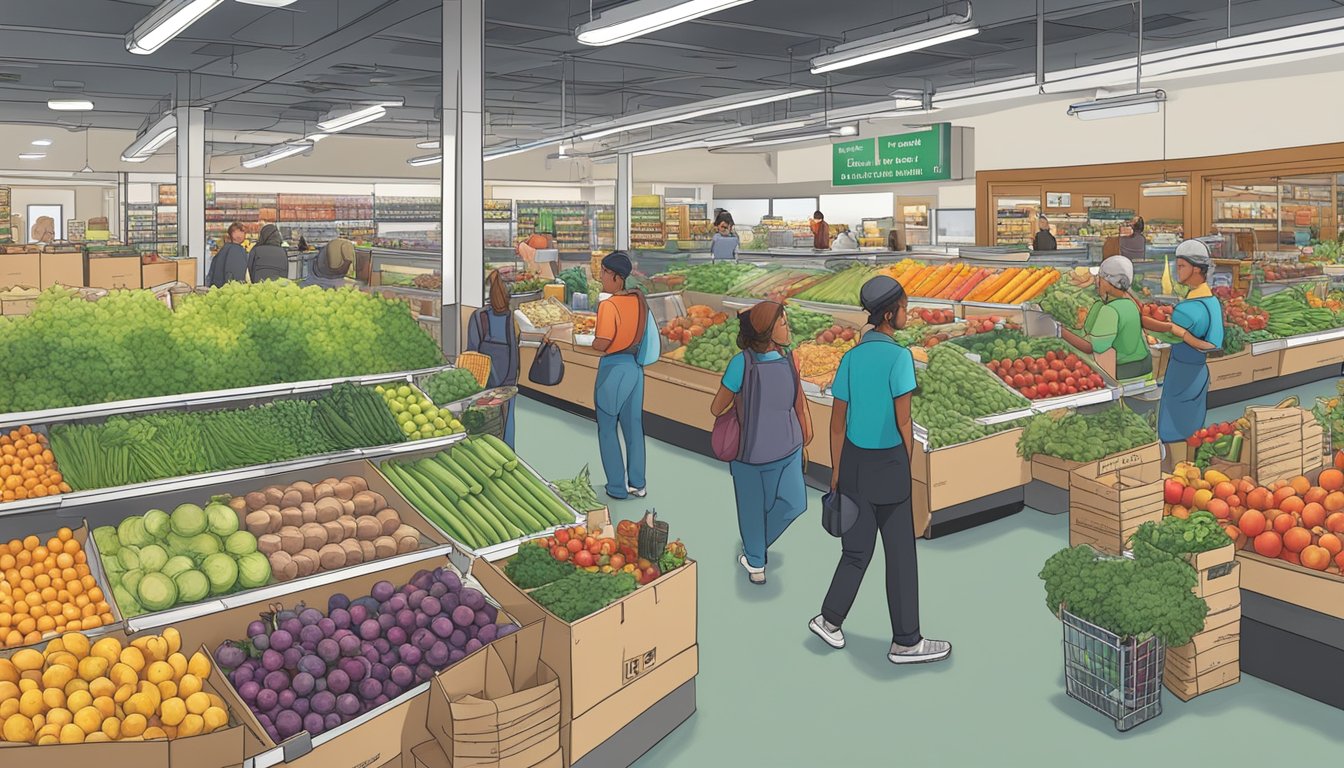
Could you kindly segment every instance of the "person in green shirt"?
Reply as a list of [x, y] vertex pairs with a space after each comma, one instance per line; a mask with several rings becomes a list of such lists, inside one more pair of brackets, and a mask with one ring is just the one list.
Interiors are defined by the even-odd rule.
[[1133, 262], [1122, 256], [1113, 256], [1103, 261], [1097, 272], [1097, 290], [1102, 298], [1089, 309], [1081, 336], [1061, 327], [1060, 336], [1071, 345], [1086, 353], [1099, 354], [1113, 349], [1115, 356], [1115, 376], [1119, 381], [1147, 376], [1152, 373], [1152, 357], [1144, 334], [1139, 307], [1129, 293], [1133, 280]]

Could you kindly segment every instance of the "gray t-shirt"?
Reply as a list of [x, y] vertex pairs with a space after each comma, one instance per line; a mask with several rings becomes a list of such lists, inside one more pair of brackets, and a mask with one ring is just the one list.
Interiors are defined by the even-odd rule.
[[712, 236], [711, 247], [711, 255], [714, 260], [731, 260], [735, 258], [740, 242], [738, 236], [734, 234], [726, 235], [717, 232]]
[[1143, 258], [1146, 254], [1147, 241], [1143, 235], [1138, 232], [1129, 236], [1119, 236], [1120, 254], [1130, 259]]

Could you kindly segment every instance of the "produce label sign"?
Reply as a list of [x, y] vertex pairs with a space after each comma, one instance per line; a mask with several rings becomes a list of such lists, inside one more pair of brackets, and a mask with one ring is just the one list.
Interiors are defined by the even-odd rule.
[[848, 186], [946, 180], [952, 179], [951, 148], [951, 123], [942, 123], [914, 132], [833, 144], [833, 186]]

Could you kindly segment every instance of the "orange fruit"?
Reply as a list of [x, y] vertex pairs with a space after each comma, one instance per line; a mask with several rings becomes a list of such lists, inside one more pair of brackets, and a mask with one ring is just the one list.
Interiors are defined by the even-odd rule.
[[1344, 550], [1344, 542], [1339, 537], [1332, 533], [1327, 533], [1320, 536], [1317, 545], [1329, 551], [1332, 558]]
[[1344, 490], [1344, 471], [1334, 468], [1323, 470], [1318, 480], [1319, 487], [1329, 492]]
[[1303, 495], [1303, 498], [1306, 503], [1322, 503], [1328, 494], [1327, 490], [1318, 486], [1314, 486]]
[[1280, 509], [1285, 512], [1296, 516], [1301, 514], [1305, 506], [1303, 499], [1299, 496], [1288, 496], [1281, 501], [1279, 505]]
[[1285, 534], [1289, 530], [1297, 525], [1296, 519], [1291, 515], [1278, 511], [1278, 514], [1274, 516], [1273, 524], [1273, 530], [1281, 535]]
[[1327, 530], [1333, 533], [1344, 533], [1344, 513], [1341, 512], [1329, 513], [1324, 524]]
[[1292, 552], [1299, 553], [1309, 546], [1311, 546], [1312, 537], [1310, 532], [1306, 529], [1301, 527], [1294, 527], [1289, 529], [1284, 533], [1282, 538], [1285, 549]]
[[1279, 535], [1271, 531], [1267, 531], [1254, 537], [1254, 548], [1257, 553], [1265, 557], [1275, 558], [1279, 556], [1282, 551], [1282, 541]]
[[1289, 482], [1289, 486], [1294, 490], [1297, 495], [1301, 495], [1307, 493], [1311, 486], [1309, 479], [1304, 476], [1299, 475]]
[[1219, 499], [1225, 500], [1236, 493], [1236, 486], [1229, 482], [1224, 481], [1216, 484], [1213, 488], [1213, 496]]
[[1323, 506], [1318, 503], [1313, 502], [1305, 505], [1301, 513], [1302, 524], [1307, 528], [1310, 529], [1323, 525], [1326, 519], [1326, 512]]
[[[1270, 492], [1266, 489], [1262, 487], [1255, 487], [1245, 494], [1248, 507], [1258, 510], [1263, 511], [1270, 509], [1273, 503], [1273, 498]], [[1344, 493], [1340, 493], [1341, 508], [1344, 508]]]
[[1281, 487], [1273, 492], [1273, 503], [1275, 507], [1282, 508], [1282, 502], [1286, 499], [1294, 497], [1298, 495], [1296, 491], [1293, 487], [1285, 485]]
[[1220, 520], [1225, 520], [1229, 519], [1231, 515], [1231, 511], [1226, 501], [1218, 498], [1214, 498], [1209, 501], [1206, 508], [1216, 518]]

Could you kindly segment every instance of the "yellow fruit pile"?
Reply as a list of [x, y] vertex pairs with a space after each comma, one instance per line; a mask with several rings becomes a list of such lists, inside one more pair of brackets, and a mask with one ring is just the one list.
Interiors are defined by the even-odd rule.
[[36, 644], [51, 633], [92, 629], [113, 623], [114, 619], [108, 602], [90, 572], [85, 553], [69, 528], [61, 528], [56, 535], [43, 544], [36, 535], [0, 544], [0, 648]]
[[203, 689], [212, 664], [201, 651], [188, 658], [180, 652], [181, 638], [176, 630], [168, 627], [162, 635], [138, 638], [125, 647], [117, 638], [104, 638], [92, 644], [84, 634], [71, 632], [51, 641], [43, 651], [23, 649], [0, 661], [0, 736], [4, 741], [42, 745], [145, 740], [197, 736], [226, 726], [230, 719], [223, 699]]

